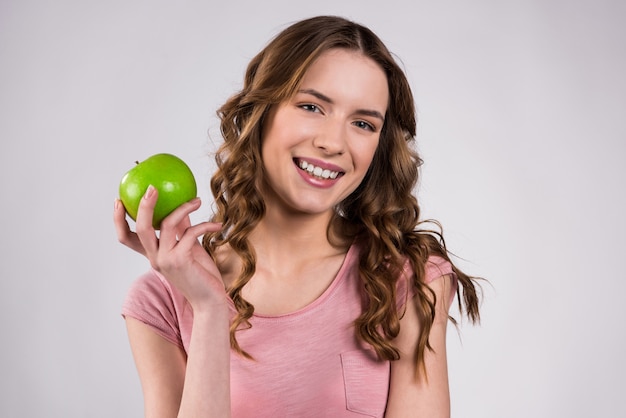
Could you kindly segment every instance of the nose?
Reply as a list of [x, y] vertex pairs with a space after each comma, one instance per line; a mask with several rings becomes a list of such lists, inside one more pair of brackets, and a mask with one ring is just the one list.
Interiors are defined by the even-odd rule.
[[344, 153], [346, 144], [345, 140], [347, 133], [342, 123], [338, 121], [330, 121], [330, 120], [325, 123], [323, 128], [318, 131], [313, 140], [313, 145], [317, 148], [322, 150], [326, 155], [340, 155]]

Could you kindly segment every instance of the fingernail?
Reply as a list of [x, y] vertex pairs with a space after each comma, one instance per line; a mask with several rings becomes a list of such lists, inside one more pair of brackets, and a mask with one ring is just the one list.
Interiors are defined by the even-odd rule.
[[114, 201], [114, 210], [117, 210], [118, 209], [120, 204], [120, 200], [116, 198]]
[[150, 198], [153, 194], [155, 189], [154, 186], [150, 185], [149, 185], [144, 195], [145, 200], [146, 199]]

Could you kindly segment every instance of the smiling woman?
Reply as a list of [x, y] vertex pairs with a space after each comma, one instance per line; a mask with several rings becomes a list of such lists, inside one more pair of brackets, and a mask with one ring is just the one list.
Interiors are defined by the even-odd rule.
[[352, 193], [361, 182], [368, 170], [379, 142], [380, 131], [384, 120], [375, 116], [384, 114], [388, 101], [387, 80], [382, 68], [359, 52], [341, 49], [333, 49], [322, 54], [308, 69], [301, 82], [301, 87], [292, 98], [275, 106], [269, 113], [264, 125], [261, 153], [265, 175], [263, 192], [266, 210], [275, 213], [298, 211], [320, 214], [319, 227], [323, 231], [331, 218], [335, 206]]
[[217, 209], [211, 220], [193, 226], [188, 216], [201, 205], [198, 199], [183, 204], [163, 221], [158, 237], [151, 224], [157, 193], [151, 188], [139, 206], [135, 233], [128, 228], [121, 205], [116, 205], [115, 222], [120, 241], [148, 257], [153, 268], [134, 283], [123, 310], [144, 393], [146, 416], [292, 417], [319, 416], [345, 417], [448, 416], [450, 407], [445, 340], [449, 305], [457, 292], [463, 312], [476, 322], [479, 316], [475, 280], [452, 265], [440, 234], [424, 229], [414, 191], [420, 160], [413, 148], [415, 132], [415, 107], [407, 79], [379, 38], [367, 28], [342, 18], [321, 16], [296, 23], [279, 34], [249, 63], [243, 89], [219, 109], [224, 142], [216, 156], [218, 169], [210, 182]]

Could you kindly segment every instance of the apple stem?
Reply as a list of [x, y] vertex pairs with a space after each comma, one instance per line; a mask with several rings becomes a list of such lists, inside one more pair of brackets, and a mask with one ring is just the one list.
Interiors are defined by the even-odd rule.
[[135, 161], [135, 164], [138, 165], [139, 163], [139, 161]]

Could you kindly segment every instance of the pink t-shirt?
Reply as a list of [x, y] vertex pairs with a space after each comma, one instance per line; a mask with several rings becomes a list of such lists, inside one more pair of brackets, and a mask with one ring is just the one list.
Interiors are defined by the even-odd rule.
[[[320, 297], [307, 306], [295, 312], [277, 316], [254, 315], [250, 320], [252, 327], [236, 333], [240, 346], [253, 356], [255, 360], [248, 360], [233, 352], [231, 356], [231, 401], [233, 418], [322, 417], [383, 417], [386, 405], [389, 385], [390, 361], [379, 361], [372, 349], [363, 345], [355, 335], [353, 322], [362, 312], [363, 289], [358, 273], [358, 248], [354, 244], [349, 250], [342, 265], [333, 282]], [[189, 345], [193, 319], [191, 309], [181, 294], [152, 269], [134, 282], [123, 305], [122, 314], [135, 318], [151, 326], [160, 335], [187, 351]], [[430, 282], [443, 275], [453, 274], [449, 263], [438, 257], [431, 257], [426, 266], [426, 282]], [[403, 276], [398, 282], [397, 305], [399, 310], [414, 294], [412, 286], [407, 290], [407, 278], [413, 275], [407, 262]]]

